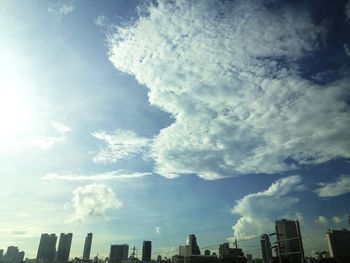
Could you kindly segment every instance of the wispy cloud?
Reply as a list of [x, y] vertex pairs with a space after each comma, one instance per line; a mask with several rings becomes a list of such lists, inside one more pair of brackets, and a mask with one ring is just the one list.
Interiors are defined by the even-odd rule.
[[[110, 59], [117, 69], [132, 75], [149, 89], [149, 102], [171, 114], [175, 119], [173, 124], [161, 130], [153, 141], [144, 140], [144, 145], [151, 143], [150, 155], [155, 163], [155, 171], [164, 176], [173, 177], [177, 174], [197, 174], [204, 179], [210, 179], [254, 173], [274, 173], [294, 169], [301, 165], [319, 164], [338, 157], [350, 158], [350, 132], [347, 124], [350, 120], [345, 99], [349, 94], [348, 79], [342, 79], [323, 86], [302, 78], [298, 70], [298, 61], [309, 52], [317, 50], [319, 40], [327, 30], [314, 24], [308, 13], [292, 6], [286, 7], [282, 4], [275, 10], [268, 9], [263, 1], [160, 1], [157, 6], [151, 5], [137, 22], [130, 26], [120, 27], [109, 35]], [[128, 158], [139, 152], [139, 147], [127, 146], [122, 142], [112, 143], [94, 159], [99, 162]]]
[[60, 16], [67, 15], [73, 12], [75, 8], [73, 5], [67, 4], [59, 3], [54, 6], [49, 7], [47, 10], [50, 13], [54, 13]]
[[152, 139], [147, 138], [139, 136], [133, 131], [123, 130], [117, 130], [111, 134], [106, 133], [105, 131], [95, 132], [92, 135], [96, 138], [104, 142], [105, 146], [93, 157], [93, 161], [97, 163], [113, 163], [118, 161], [122, 159], [130, 158], [136, 156], [140, 156], [146, 159]]
[[155, 227], [155, 230], [156, 234], [160, 234], [161, 232], [161, 228], [159, 227]]
[[109, 218], [106, 214], [107, 210], [121, 208], [124, 204], [119, 200], [117, 199], [111, 187], [104, 184], [99, 184], [95, 183], [88, 185], [79, 187], [73, 191], [73, 197], [70, 203], [66, 207], [67, 209], [72, 208], [74, 211], [72, 215], [68, 217], [66, 221], [69, 223], [84, 222], [90, 219], [100, 219], [105, 220]]
[[115, 171], [97, 174], [91, 175], [76, 175], [70, 174], [62, 175], [54, 173], [46, 174], [45, 176], [41, 177], [42, 180], [53, 181], [59, 181], [57, 180], [66, 181], [96, 181], [117, 180], [125, 180], [143, 177], [146, 176], [151, 175], [151, 173], [147, 173], [131, 172], [123, 170], [117, 170], [119, 171]]
[[[262, 233], [268, 233], [273, 231], [274, 227], [273, 223], [276, 218], [284, 216], [288, 213], [290, 214], [294, 207], [299, 202], [299, 198], [292, 195], [292, 193], [303, 189], [300, 176], [295, 175], [283, 178], [276, 181], [267, 189], [261, 192], [248, 194], [241, 199], [237, 201], [231, 212], [236, 215], [240, 216], [233, 228], [235, 237], [239, 239], [250, 239], [255, 237]], [[296, 212], [294, 217], [300, 217], [300, 214]]]
[[350, 175], [341, 175], [335, 182], [329, 183], [319, 183], [320, 188], [318, 188], [315, 192], [321, 197], [333, 197], [345, 194], [350, 192]]
[[50, 149], [55, 145], [60, 142], [62, 142], [66, 140], [66, 133], [67, 133], [71, 132], [71, 128], [62, 123], [54, 121], [51, 123], [51, 127], [54, 131], [53, 130], [54, 135], [52, 136], [42, 136], [36, 137], [32, 139], [31, 144], [36, 147], [39, 148], [46, 150]]

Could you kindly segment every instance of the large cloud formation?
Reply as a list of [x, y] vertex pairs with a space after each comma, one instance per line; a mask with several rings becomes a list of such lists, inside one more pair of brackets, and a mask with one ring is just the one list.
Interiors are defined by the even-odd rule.
[[[206, 180], [252, 173], [274, 173], [293, 169], [301, 165], [322, 163], [337, 157], [350, 158], [349, 128], [349, 107], [345, 100], [349, 93], [349, 80], [345, 77], [324, 85], [317, 84], [300, 76], [298, 63], [303, 56], [318, 49], [325, 29], [313, 23], [308, 13], [300, 8], [284, 5], [282, 0], [275, 5], [270, 1], [218, 1], [161, 1], [145, 8], [144, 13], [131, 25], [119, 27], [109, 34], [110, 52], [109, 57], [117, 69], [133, 76], [149, 89], [149, 99], [150, 103], [171, 114], [175, 120], [173, 124], [161, 130], [152, 142], [150, 153], [155, 162], [155, 172], [167, 177], [174, 177], [180, 174], [195, 173]], [[107, 159], [105, 152], [96, 159]], [[122, 149], [126, 156], [131, 153]]]

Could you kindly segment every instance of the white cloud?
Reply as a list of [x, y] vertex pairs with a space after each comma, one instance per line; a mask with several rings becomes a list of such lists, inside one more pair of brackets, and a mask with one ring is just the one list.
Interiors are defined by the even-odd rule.
[[46, 174], [45, 176], [41, 177], [42, 180], [51, 181], [55, 181], [59, 180], [66, 181], [96, 181], [117, 180], [126, 180], [130, 179], [143, 177], [146, 176], [151, 175], [151, 173], [129, 172], [129, 171], [122, 170], [118, 170], [116, 171], [115, 171], [103, 173], [91, 175], [75, 175], [71, 174], [61, 175], [54, 173]]
[[155, 227], [155, 230], [156, 234], [160, 234], [161, 232], [161, 228], [159, 227]]
[[336, 224], [340, 224], [344, 222], [345, 221], [344, 218], [338, 217], [339, 216], [334, 216], [332, 219], [332, 221]]
[[100, 219], [109, 219], [106, 215], [106, 211], [110, 209], [117, 209], [123, 206], [123, 203], [117, 199], [111, 187], [104, 184], [99, 184], [95, 183], [89, 185], [83, 186], [76, 188], [73, 192], [73, 197], [71, 201], [68, 205], [68, 209], [70, 207], [74, 209], [74, 213], [67, 218], [67, 222], [84, 222], [91, 218]]
[[36, 137], [31, 140], [31, 145], [41, 149], [46, 150], [50, 149], [55, 145], [66, 140], [66, 133], [67, 133], [71, 132], [71, 128], [62, 123], [54, 121], [52, 122], [51, 123], [51, 127], [54, 131], [54, 135], [52, 136], [42, 136]]
[[329, 183], [318, 183], [321, 187], [316, 190], [315, 192], [317, 192], [320, 197], [333, 197], [345, 194], [350, 192], [350, 175], [341, 175], [335, 182]]
[[[163, 176], [174, 177], [179, 174], [197, 174], [206, 180], [252, 173], [273, 173], [294, 169], [300, 164], [306, 165], [322, 163], [337, 157], [350, 158], [349, 121], [348, 107], [345, 100], [349, 92], [347, 78], [321, 87], [300, 77], [295, 62], [309, 51], [317, 50], [318, 36], [323, 33], [323, 29], [313, 24], [308, 14], [296, 9], [281, 6], [279, 10], [266, 9], [263, 1], [179, 1], [159, 1], [159, 5], [149, 7], [146, 15], [141, 17], [133, 25], [118, 29], [109, 35], [110, 57], [116, 68], [133, 76], [149, 89], [149, 102], [171, 114], [175, 119], [173, 124], [161, 130], [158, 136], [152, 141], [151, 156], [155, 162], [155, 171]], [[95, 161], [110, 161], [132, 156], [139, 151], [122, 142], [113, 147], [109, 146], [95, 157]], [[144, 138], [147, 146], [151, 142]]]
[[103, 15], [99, 15], [95, 20], [96, 21], [94, 21], [97, 26], [104, 27], [106, 23], [107, 18]]
[[75, 8], [73, 5], [63, 4], [59, 3], [54, 6], [48, 8], [47, 11], [50, 13], [54, 13], [60, 15], [58, 16], [67, 15], [73, 12]]
[[[249, 194], [237, 201], [231, 212], [236, 215], [240, 216], [235, 225], [232, 227], [234, 231], [234, 236], [240, 239], [251, 239], [263, 233], [270, 233], [274, 231], [274, 221], [279, 218], [284, 217], [287, 213], [290, 216], [292, 210], [295, 204], [299, 202], [299, 199], [290, 194], [301, 189], [301, 177], [296, 175], [283, 178], [276, 181], [265, 191]], [[299, 212], [296, 212], [294, 217], [299, 220], [301, 216]]]
[[109, 134], [104, 131], [94, 132], [92, 135], [96, 138], [103, 141], [107, 145], [99, 151], [93, 158], [93, 161], [97, 163], [113, 163], [126, 158], [130, 158], [134, 156], [142, 156], [143, 158], [147, 158], [147, 154], [150, 144], [152, 140], [147, 138], [138, 136], [135, 132], [126, 130], [116, 130], [113, 134]]
[[316, 223], [321, 224], [327, 226], [328, 224], [328, 219], [327, 218], [323, 216], [319, 216], [315, 221]]

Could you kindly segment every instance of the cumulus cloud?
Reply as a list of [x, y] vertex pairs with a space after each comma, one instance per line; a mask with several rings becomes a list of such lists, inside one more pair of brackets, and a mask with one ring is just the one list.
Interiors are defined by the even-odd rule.
[[45, 175], [46, 176], [41, 177], [42, 180], [51, 181], [59, 181], [57, 180], [66, 181], [96, 181], [117, 180], [126, 180], [130, 179], [143, 177], [146, 176], [151, 175], [151, 173], [129, 172], [124, 170], [118, 170], [116, 171], [115, 171], [103, 173], [91, 175], [84, 175], [62, 174], [62, 175], [54, 173], [50, 173]]
[[75, 211], [72, 215], [67, 218], [66, 222], [84, 222], [91, 218], [100, 219], [108, 219], [106, 211], [110, 209], [117, 209], [122, 207], [123, 203], [117, 199], [111, 187], [104, 184], [93, 183], [89, 185], [83, 186], [76, 188], [73, 192], [73, 198], [66, 208], [71, 208]]
[[149, 147], [152, 141], [151, 139], [139, 136], [135, 132], [126, 130], [117, 130], [111, 134], [106, 133], [105, 131], [95, 132], [92, 135], [96, 138], [103, 141], [106, 145], [93, 157], [93, 161], [97, 163], [113, 163], [126, 158], [130, 158], [134, 156], [141, 156], [145, 159], [148, 152]]
[[328, 224], [328, 219], [327, 218], [323, 216], [319, 216], [315, 221], [316, 223], [321, 224], [327, 226]]
[[335, 182], [329, 183], [319, 183], [320, 189], [319, 187], [316, 191], [320, 197], [333, 197], [345, 194], [350, 192], [350, 175], [341, 175]]
[[[288, 218], [292, 217], [291, 212], [295, 204], [299, 203], [299, 199], [291, 194], [303, 189], [301, 182], [301, 176], [295, 175], [280, 179], [271, 184], [269, 188], [261, 192], [248, 194], [241, 199], [237, 201], [235, 205], [230, 211], [234, 214], [240, 216], [235, 225], [232, 227], [234, 231], [234, 236], [240, 239], [250, 239], [260, 235], [260, 234], [273, 232], [274, 228], [274, 221], [278, 218], [284, 217], [288, 214]], [[299, 219], [302, 215], [298, 212], [295, 212], [294, 218]]]
[[53, 130], [54, 135], [52, 136], [42, 136], [36, 137], [32, 139], [31, 144], [36, 147], [41, 149], [46, 150], [50, 149], [55, 145], [66, 140], [66, 133], [67, 133], [71, 132], [71, 128], [64, 124], [60, 122], [53, 121], [52, 123], [51, 121], [51, 127]]
[[[179, 174], [197, 173], [202, 178], [211, 179], [253, 173], [273, 173], [294, 169], [301, 165], [322, 163], [337, 157], [350, 158], [349, 121], [348, 106], [344, 99], [349, 95], [348, 79], [341, 79], [324, 86], [320, 86], [299, 76], [297, 61], [309, 52], [317, 50], [319, 39], [325, 31], [322, 27], [315, 25], [307, 13], [291, 6], [280, 5], [273, 8], [267, 8], [264, 1], [189, 1], [180, 0], [176, 1], [161, 1], [156, 5], [150, 5], [134, 24], [119, 28], [109, 33], [110, 59], [117, 69], [133, 76], [149, 89], [149, 102], [174, 116], [174, 123], [163, 129], [151, 143], [150, 154], [155, 163], [155, 171], [163, 176], [174, 177]], [[117, 142], [115, 148], [113, 143], [95, 157], [95, 161], [109, 161], [127, 157], [134, 154], [140, 148]], [[151, 142], [144, 138], [145, 146]]]

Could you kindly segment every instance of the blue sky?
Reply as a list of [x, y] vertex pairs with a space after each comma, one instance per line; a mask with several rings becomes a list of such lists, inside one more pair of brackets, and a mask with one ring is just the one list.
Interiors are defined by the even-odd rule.
[[274, 219], [282, 218], [301, 220], [306, 255], [327, 249], [324, 234], [328, 228], [343, 228], [348, 226], [346, 219], [350, 194], [349, 94], [350, 30], [350, 3], [346, 1], [190, 1], [77, 1], [5, 1], [0, 2], [0, 67], [2, 75], [0, 81], [0, 156], [1, 196], [0, 248], [13, 244], [26, 251], [27, 257], [35, 257], [40, 235], [44, 232], [74, 232], [71, 256], [81, 256], [85, 233], [94, 232], [92, 254], [108, 255], [110, 244], [124, 243], [141, 248], [142, 240], [153, 240], [154, 254], [172, 255], [189, 234], [196, 234], [200, 247], [217, 248], [219, 244], [236, 237], [244, 251], [259, 256], [259, 234], [272, 232]]

